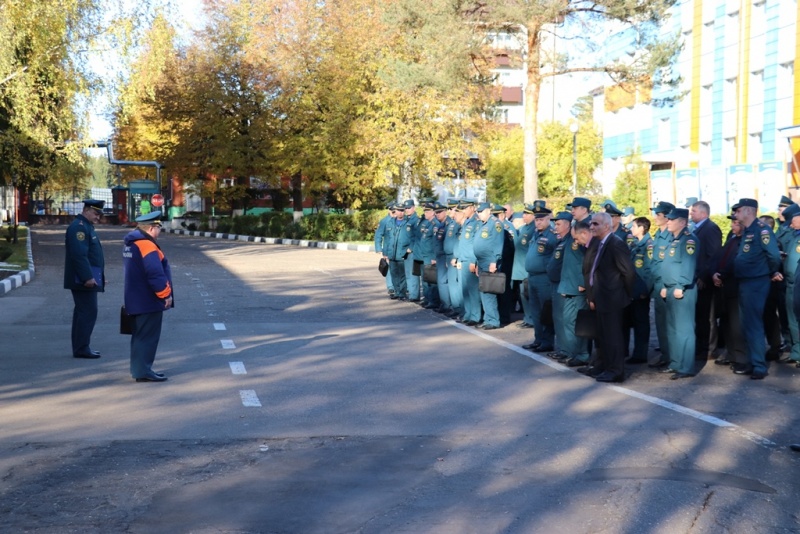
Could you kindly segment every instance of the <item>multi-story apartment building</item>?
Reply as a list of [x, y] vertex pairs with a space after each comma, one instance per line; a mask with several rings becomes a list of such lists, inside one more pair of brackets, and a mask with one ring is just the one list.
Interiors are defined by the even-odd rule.
[[[687, 198], [696, 197], [708, 201], [714, 212], [725, 213], [739, 197], [756, 197], [766, 211], [775, 210], [780, 194], [795, 193], [798, 182], [797, 163], [800, 144], [792, 140], [800, 135], [800, 90], [800, 77], [794, 75], [798, 65], [800, 5], [794, 0], [684, 0], [677, 3], [662, 30], [666, 33], [680, 33], [684, 46], [672, 69], [683, 78], [679, 91], [626, 92], [615, 86], [595, 92], [595, 119], [602, 128], [604, 137], [604, 162], [600, 179], [606, 191], [610, 191], [627, 155], [638, 149], [651, 167], [651, 196], [653, 201], [664, 200], [681, 203]], [[632, 45], [632, 35], [622, 32], [606, 44], [609, 56], [614, 58], [637, 53]], [[659, 99], [678, 94], [683, 98], [671, 104], [653, 105]]]

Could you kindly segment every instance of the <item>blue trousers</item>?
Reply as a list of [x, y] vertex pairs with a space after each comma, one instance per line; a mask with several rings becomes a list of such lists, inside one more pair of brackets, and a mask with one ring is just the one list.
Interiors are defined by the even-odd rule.
[[390, 271], [389, 272], [392, 276], [395, 295], [400, 298], [408, 298], [408, 293], [405, 272], [405, 265], [403, 261], [389, 260]]
[[98, 299], [96, 291], [89, 291], [71, 290], [74, 303], [74, 307], [72, 320], [71, 341], [73, 354], [87, 354], [91, 351], [90, 344], [90, 340], [96, 321], [98, 310]]
[[448, 285], [448, 269], [446, 256], [437, 256], [436, 260], [437, 274], [437, 287], [440, 304], [442, 309], [450, 309], [451, 307], [450, 289]]
[[448, 257], [447, 266], [447, 277], [448, 281], [447, 286], [450, 296], [450, 307], [461, 316], [463, 316], [463, 294], [461, 286], [460, 273], [458, 268], [450, 264], [450, 257]]
[[163, 311], [141, 314], [132, 316], [132, 333], [130, 345], [130, 371], [133, 378], [141, 378], [152, 372], [152, 365], [155, 359], [162, 328]]
[[791, 350], [790, 355], [791, 359], [796, 362], [800, 362], [800, 327], [798, 323], [798, 319], [795, 313], [794, 307], [792, 304], [794, 297], [794, 288], [795, 282], [787, 280], [786, 287], [786, 304], [785, 309], [787, 313], [788, 324], [789, 328], [789, 337]]
[[557, 351], [563, 351], [562, 345], [565, 338], [564, 327], [564, 322], [563, 318], [564, 314], [564, 304], [560, 294], [557, 291], [557, 284], [550, 281], [553, 289], [551, 296], [552, 304], [552, 310], [555, 338], [555, 342], [554, 349]]
[[404, 262], [405, 270], [405, 275], [408, 298], [415, 301], [420, 299], [420, 276], [413, 276], [413, 270], [414, 262], [412, 253], [409, 255]]
[[666, 308], [667, 332], [669, 346], [670, 368], [680, 373], [695, 374], [695, 314], [697, 295], [697, 288], [685, 290], [683, 298], [677, 299], [673, 296], [674, 288], [667, 288]]
[[667, 333], [667, 314], [666, 301], [654, 290], [653, 298], [656, 332], [661, 354], [659, 356], [657, 353], [648, 357], [648, 363], [652, 365], [657, 365], [670, 362], [669, 343], [669, 337]]
[[587, 308], [586, 295], [580, 294], [578, 295], [558, 295], [561, 301], [563, 324], [563, 338], [559, 343], [561, 348], [566, 354], [588, 364], [590, 359], [589, 348], [589, 340], [585, 338], [580, 337], [575, 334], [575, 327], [579, 310]]
[[498, 306], [498, 295], [491, 293], [479, 292], [480, 296], [480, 301], [483, 307], [483, 324], [490, 326], [500, 327], [500, 320]]
[[768, 275], [763, 277], [739, 279], [739, 303], [742, 332], [747, 346], [747, 350], [754, 372], [767, 373], [767, 367], [765, 355], [766, 349], [765, 332], [763, 318], [764, 307], [770, 288], [770, 280]]
[[394, 292], [394, 285], [393, 287], [391, 272], [387, 272], [385, 279], [386, 286], [387, 290], [390, 294]]
[[533, 325], [533, 318], [531, 314], [531, 310], [530, 299], [524, 295], [524, 288], [526, 284], [522, 280], [518, 281], [516, 279], [513, 283], [518, 286], [518, 289], [523, 311], [523, 322], [530, 325]]
[[481, 318], [481, 302], [480, 293], [478, 287], [478, 279], [477, 275], [469, 271], [469, 265], [464, 263], [460, 272], [462, 293], [463, 297], [463, 321], [469, 321], [480, 322]]
[[545, 302], [551, 298], [552, 292], [552, 285], [546, 273], [529, 275], [528, 280], [529, 302], [533, 323], [535, 339], [542, 347], [553, 347], [555, 335], [552, 327], [543, 325], [541, 321], [541, 312]]
[[650, 296], [643, 299], [636, 299], [631, 302], [629, 311], [632, 319], [634, 344], [632, 356], [632, 360], [640, 362], [648, 361], [650, 335], [651, 331], [650, 318]]

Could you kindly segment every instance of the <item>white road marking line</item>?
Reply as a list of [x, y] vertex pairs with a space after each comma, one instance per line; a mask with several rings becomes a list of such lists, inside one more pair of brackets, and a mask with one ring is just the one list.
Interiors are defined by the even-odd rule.
[[242, 403], [245, 407], [260, 407], [262, 406], [254, 390], [240, 390], [240, 395]]
[[563, 373], [569, 369], [564, 366], [559, 364], [550, 359], [531, 352], [518, 346], [505, 342], [485, 333], [452, 320], [445, 321], [455, 327], [492, 342], [496, 344], [548, 366]]
[[[773, 447], [777, 444], [764, 437], [749, 431], [733, 423], [668, 401], [619, 386], [610, 386], [610, 388], [622, 394], [645, 401], [670, 410], [731, 431], [759, 445], [767, 447]], [[464, 331], [520, 354], [561, 372], [565, 372], [569, 370], [566, 366], [559, 364], [548, 358], [495, 338], [485, 333], [448, 319], [446, 322]]]
[[619, 386], [609, 386], [614, 390], [625, 395], [631, 396], [662, 407], [697, 419], [704, 422], [723, 428], [730, 430], [739, 435], [762, 446], [773, 447], [777, 445], [770, 440], [759, 435], [744, 429], [730, 422], [659, 398], [648, 395]]
[[243, 363], [244, 362], [229, 362], [229, 364], [232, 374], [237, 375], [242, 375], [247, 374], [247, 372]]
[[225, 349], [235, 349], [236, 347], [233, 341], [234, 340], [225, 339], [221, 340], [220, 340], [222, 348]]
[[225, 331], [226, 329], [225, 324], [223, 323], [214, 323], [213, 325], [215, 330], [220, 331]]

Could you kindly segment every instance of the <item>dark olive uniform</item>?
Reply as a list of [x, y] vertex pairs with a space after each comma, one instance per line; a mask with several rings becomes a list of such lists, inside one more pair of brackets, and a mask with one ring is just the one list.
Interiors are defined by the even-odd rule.
[[[96, 321], [98, 309], [97, 293], [104, 291], [105, 281], [103, 248], [92, 224], [82, 214], [77, 216], [67, 229], [65, 239], [66, 250], [64, 276], [64, 288], [71, 290], [74, 303], [71, 338], [73, 356], [91, 356], [90, 340]], [[96, 287], [86, 288], [84, 283], [93, 278], [97, 283]]]
[[767, 366], [765, 357], [766, 347], [763, 314], [765, 304], [770, 288], [770, 277], [780, 269], [780, 254], [777, 242], [771, 229], [757, 218], [750, 226], [744, 229], [737, 255], [734, 260], [735, 274], [739, 283], [739, 303], [741, 315], [742, 330], [746, 341], [753, 373], [766, 374]]
[[[695, 356], [695, 313], [697, 294], [695, 273], [698, 248], [696, 237], [685, 228], [680, 234], [672, 239], [664, 250], [664, 256], [661, 260], [660, 271], [660, 280], [657, 287], [660, 294], [661, 288], [666, 288], [666, 298], [662, 298], [666, 302], [667, 319], [667, 332], [670, 362], [669, 367], [679, 373], [693, 375]], [[683, 297], [679, 299], [674, 296], [674, 289], [683, 289]]]

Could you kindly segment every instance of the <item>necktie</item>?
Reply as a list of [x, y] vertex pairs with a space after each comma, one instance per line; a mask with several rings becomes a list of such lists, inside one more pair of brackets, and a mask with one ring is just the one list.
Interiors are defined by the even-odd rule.
[[594, 274], [598, 261], [604, 245], [604, 241], [601, 241], [598, 247], [598, 250], [596, 255], [595, 256], [591, 271], [590, 272], [590, 278], [589, 282], [593, 287], [593, 282]]

